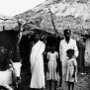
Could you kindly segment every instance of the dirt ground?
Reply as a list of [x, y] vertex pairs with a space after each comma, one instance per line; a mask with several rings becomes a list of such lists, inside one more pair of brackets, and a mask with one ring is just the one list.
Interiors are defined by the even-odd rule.
[[90, 90], [90, 74], [82, 73], [81, 72], [78, 76], [78, 81], [75, 85], [75, 90]]
[[[90, 90], [90, 72], [89, 68], [84, 70], [83, 71], [78, 73], [78, 81], [79, 82], [75, 83], [75, 89], [73, 90]], [[29, 73], [25, 73], [25, 72], [21, 74], [22, 78], [22, 81], [20, 85], [19, 84], [19, 89], [17, 90], [29, 90], [30, 79], [31, 75]], [[48, 87], [43, 90], [49, 90], [49, 84]], [[58, 90], [62, 90], [60, 86], [59, 88], [55, 89]], [[54, 86], [53, 84], [53, 86], [52, 89]], [[47, 84], [48, 84], [48, 83], [47, 82]]]

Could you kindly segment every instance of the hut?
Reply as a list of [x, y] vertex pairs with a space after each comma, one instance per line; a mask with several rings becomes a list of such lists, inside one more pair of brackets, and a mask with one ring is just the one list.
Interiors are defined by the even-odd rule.
[[[78, 62], [78, 68], [81, 69], [85, 66], [85, 60], [84, 55], [86, 55], [85, 52], [86, 47], [87, 47], [86, 45], [87, 39], [85, 43], [85, 36], [82, 36], [86, 34], [85, 33], [89, 34], [90, 30], [89, 31], [90, 27], [90, 1], [88, 0], [46, 0], [45, 2], [39, 5], [34, 8], [23, 13], [15, 16], [14, 18], [18, 19], [22, 19], [23, 21], [27, 21], [27, 25], [26, 23], [25, 28], [28, 28], [24, 30], [26, 31], [30, 31], [31, 29], [30, 27], [35, 25], [37, 27], [42, 31], [44, 31], [50, 33], [52, 38], [56, 36], [56, 37], [60, 36], [60, 41], [63, 37], [63, 30], [67, 28], [71, 29], [72, 33], [72, 38], [74, 38], [77, 42], [78, 47], [79, 51], [79, 56], [77, 60]], [[51, 40], [50, 37], [48, 38], [49, 42]]]
[[[63, 30], [67, 28], [71, 29], [72, 33], [72, 38], [74, 38], [77, 42], [78, 47], [79, 51], [79, 56], [77, 60], [78, 62], [78, 68], [80, 68], [81, 69], [84, 65], [85, 67], [85, 59], [84, 55], [86, 56], [85, 52], [86, 50], [87, 44], [89, 41], [88, 37], [85, 37], [85, 34], [89, 35], [90, 29], [90, 1], [88, 0], [46, 0], [45, 2], [37, 6], [36, 7], [21, 14], [14, 16], [12, 21], [18, 22], [16, 21], [21, 20], [20, 22], [21, 22], [23, 30], [23, 35], [20, 44], [20, 53], [22, 58], [23, 63], [29, 61], [29, 56], [30, 52], [29, 50], [30, 46], [31, 38], [35, 33], [42, 34], [43, 32], [43, 36], [46, 37], [47, 37], [47, 41], [48, 45], [47, 46], [51, 44], [52, 46], [53, 44], [57, 43], [55, 46], [59, 47], [59, 44], [60, 40], [64, 38], [63, 35]], [[18, 25], [17, 23], [13, 23], [10, 27], [14, 26], [14, 30], [18, 31]], [[8, 30], [8, 27], [10, 24], [5, 27], [5, 30]], [[27, 67], [27, 63], [26, 66], [22, 66], [25, 67]], [[5, 22], [3, 25], [5, 26]], [[86, 43], [85, 41], [86, 38]], [[47, 49], [48, 51], [48, 46]], [[58, 48], [57, 49], [58, 51]]]

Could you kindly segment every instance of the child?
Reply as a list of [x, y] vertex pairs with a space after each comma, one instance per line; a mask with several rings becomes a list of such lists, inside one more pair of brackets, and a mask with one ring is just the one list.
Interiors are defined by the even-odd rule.
[[[76, 71], [77, 63], [75, 58], [74, 57], [74, 50], [72, 49], [68, 49], [66, 52], [68, 58], [67, 61], [67, 67], [66, 80], [68, 83], [68, 90], [75, 90], [74, 89], [74, 82], [77, 82]], [[71, 88], [72, 86], [72, 89]]]
[[[53, 47], [51, 51], [47, 53], [47, 59], [49, 60], [48, 63], [48, 70], [49, 72], [47, 74], [47, 78], [50, 82], [50, 88], [51, 88], [54, 81], [54, 85], [56, 83], [57, 77], [56, 71], [57, 65], [58, 52], [54, 50], [54, 49]], [[56, 86], [57, 85], [55, 85], [55, 86]]]

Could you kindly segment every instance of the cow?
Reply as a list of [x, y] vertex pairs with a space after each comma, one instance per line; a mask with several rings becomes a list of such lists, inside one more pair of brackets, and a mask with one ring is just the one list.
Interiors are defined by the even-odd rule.
[[[22, 63], [21, 65], [22, 61], [20, 57], [19, 50], [19, 45], [22, 35], [20, 31], [16, 31], [12, 30], [7, 31], [5, 30], [6, 31], [1, 31], [0, 34], [0, 86], [2, 86], [10, 90], [14, 90], [8, 85], [11, 84], [12, 80], [11, 79], [11, 73], [13, 73], [14, 77], [15, 75], [14, 81], [15, 79], [16, 83], [17, 85], [20, 80], [21, 79], [20, 74]], [[12, 69], [10, 69], [8, 68], [12, 67]], [[12, 70], [12, 72], [11, 72], [9, 71]], [[10, 83], [10, 79], [11, 81]], [[5, 80], [5, 84], [4, 82]]]

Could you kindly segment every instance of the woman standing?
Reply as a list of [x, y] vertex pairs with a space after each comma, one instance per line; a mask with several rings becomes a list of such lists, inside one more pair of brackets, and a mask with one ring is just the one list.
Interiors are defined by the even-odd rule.
[[41, 89], [45, 86], [45, 82], [44, 69], [43, 56], [43, 54], [45, 50], [45, 43], [43, 41], [39, 40], [39, 36], [37, 35], [36, 34], [35, 40], [35, 44], [33, 45], [30, 57], [31, 68], [31, 72], [32, 74], [30, 88], [35, 89]]

